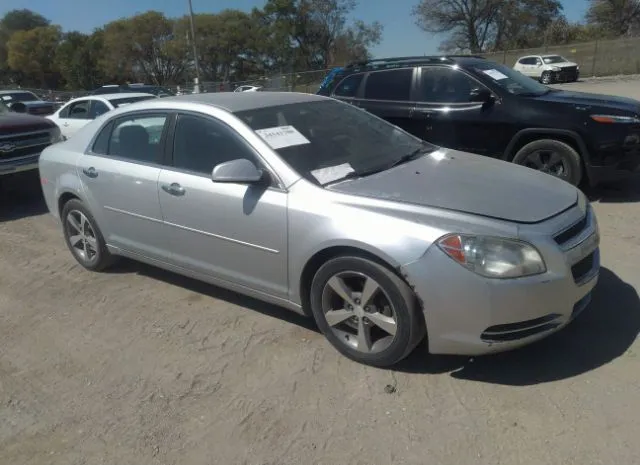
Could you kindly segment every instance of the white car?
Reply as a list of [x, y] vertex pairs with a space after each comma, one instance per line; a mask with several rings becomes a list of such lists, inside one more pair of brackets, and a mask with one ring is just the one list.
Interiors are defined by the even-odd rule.
[[264, 88], [262, 86], [244, 85], [238, 87], [233, 91], [236, 92], [253, 92], [260, 91]]
[[85, 125], [99, 116], [118, 107], [144, 100], [158, 98], [157, 96], [145, 93], [116, 93], [96, 96], [90, 96], [73, 99], [47, 118], [53, 121], [60, 129], [63, 137], [68, 139], [77, 131]]
[[550, 84], [556, 82], [573, 82], [578, 80], [579, 76], [579, 66], [574, 62], [572, 62], [559, 55], [535, 55], [522, 57], [517, 60], [513, 68], [523, 74], [539, 81], [544, 84]]

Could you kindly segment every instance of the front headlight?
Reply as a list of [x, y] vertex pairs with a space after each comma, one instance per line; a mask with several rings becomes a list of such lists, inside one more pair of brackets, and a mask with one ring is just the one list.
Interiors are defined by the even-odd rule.
[[65, 140], [64, 136], [62, 136], [60, 129], [58, 126], [56, 126], [50, 130], [50, 140], [51, 144], [54, 144], [58, 142]]
[[525, 242], [510, 239], [488, 236], [480, 236], [460, 234], [449, 234], [438, 240], [437, 245], [442, 251], [455, 261], [466, 268], [484, 277], [501, 279], [522, 277], [540, 274], [546, 272], [546, 266], [542, 257], [535, 247]]
[[559, 67], [551, 67], [551, 70], [555, 72], [561, 71], [561, 68]]

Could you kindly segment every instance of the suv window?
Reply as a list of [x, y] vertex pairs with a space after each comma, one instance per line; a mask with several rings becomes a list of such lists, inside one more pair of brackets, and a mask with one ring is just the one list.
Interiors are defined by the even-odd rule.
[[340, 83], [336, 88], [334, 92], [334, 96], [347, 97], [355, 97], [357, 91], [363, 79], [364, 74], [360, 73], [361, 74], [354, 74], [350, 75], [343, 79]]
[[410, 98], [411, 84], [413, 73], [413, 68], [400, 69], [371, 72], [367, 78], [364, 95], [366, 99], [401, 101], [408, 101]]
[[122, 118], [116, 121], [109, 141], [107, 154], [135, 161], [151, 163], [155, 163], [159, 161], [160, 155], [160, 144], [161, 138], [167, 118], [167, 115], [159, 115], [134, 115]]
[[251, 150], [239, 137], [234, 131], [223, 123], [207, 118], [190, 115], [180, 115], [176, 124], [173, 149], [173, 167], [203, 174], [210, 175], [214, 167], [219, 164], [236, 159], [244, 158], [256, 163], [256, 158]]
[[436, 103], [466, 103], [470, 101], [470, 91], [475, 88], [483, 87], [476, 81], [471, 78], [461, 71], [452, 68], [444, 67], [423, 67], [421, 75], [421, 90], [420, 101]]
[[536, 58], [534, 57], [528, 57], [526, 58], [522, 58], [519, 62], [520, 64], [525, 65], [534, 65], [536, 62]]

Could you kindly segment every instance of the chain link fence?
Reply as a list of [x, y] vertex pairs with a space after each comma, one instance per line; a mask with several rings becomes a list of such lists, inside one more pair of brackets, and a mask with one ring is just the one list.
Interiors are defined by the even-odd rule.
[[528, 55], [557, 54], [577, 63], [580, 67], [580, 73], [582, 77], [597, 77], [619, 75], [640, 74], [640, 54], [638, 50], [640, 46], [640, 38], [625, 38], [614, 40], [607, 40], [552, 46], [546, 46], [535, 48], [503, 51], [483, 54], [487, 59], [512, 67], [518, 58]]

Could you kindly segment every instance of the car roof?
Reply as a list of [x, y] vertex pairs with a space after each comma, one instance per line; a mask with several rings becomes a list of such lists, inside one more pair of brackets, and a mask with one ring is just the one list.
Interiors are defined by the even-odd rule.
[[11, 90], [0, 90], [0, 94], [5, 94], [18, 93], [22, 92], [25, 93], [29, 93], [33, 94], [35, 93], [31, 91], [26, 89], [15, 89]]
[[561, 57], [563, 55], [557, 54], [545, 54], [543, 55], [539, 55], [543, 58], [548, 57], [553, 57], [557, 56]]
[[273, 92], [251, 93], [220, 92], [218, 93], [204, 93], [165, 97], [161, 99], [162, 104], [169, 102], [183, 102], [212, 105], [233, 113], [241, 111], [298, 103], [326, 100], [326, 98], [312, 94], [292, 92]]
[[74, 101], [85, 99], [102, 99], [106, 100], [115, 99], [125, 99], [139, 97], [143, 97], [147, 96], [156, 97], [155, 95], [147, 93], [136, 93], [130, 92], [132, 93], [116, 93], [108, 94], [88, 95], [75, 98], [66, 103]]

